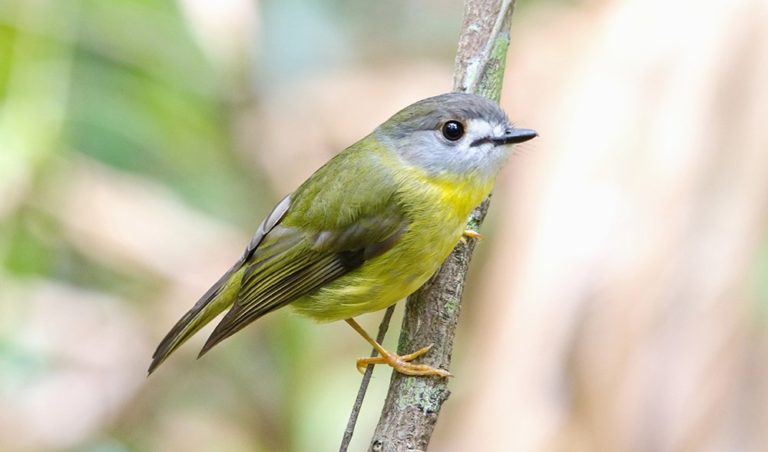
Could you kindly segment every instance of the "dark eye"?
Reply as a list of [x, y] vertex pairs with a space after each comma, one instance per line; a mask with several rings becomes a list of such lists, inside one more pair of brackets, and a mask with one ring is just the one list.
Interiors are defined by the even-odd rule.
[[442, 128], [442, 133], [445, 138], [451, 141], [455, 141], [460, 139], [464, 134], [464, 128], [463, 124], [454, 120], [452, 120], [445, 123]]

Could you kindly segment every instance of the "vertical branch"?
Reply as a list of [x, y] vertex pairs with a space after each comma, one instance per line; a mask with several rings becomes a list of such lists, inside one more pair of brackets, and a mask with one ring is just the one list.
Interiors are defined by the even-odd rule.
[[[363, 377], [345, 429], [340, 447], [339, 452], [346, 452], [350, 444], [362, 405], [374, 368], [374, 364], [369, 364], [366, 369]], [[379, 344], [383, 343], [392, 316], [396, 305], [391, 305], [385, 312], [384, 316], [380, 324], [376, 340]], [[379, 355], [377, 350], [373, 347], [370, 357], [374, 358]]]
[[[435, 345], [423, 359], [426, 364], [443, 369], [449, 369], [456, 325], [459, 315], [466, 274], [475, 242], [462, 240], [439, 270], [426, 285], [408, 298], [397, 351], [404, 354], [430, 344]], [[466, 0], [463, 24], [458, 46], [454, 79], [454, 90], [475, 93], [498, 102], [503, 79], [514, 0]], [[393, 371], [389, 391], [371, 445], [372, 451], [426, 450], [443, 403], [449, 397], [448, 379], [431, 377], [409, 377]], [[471, 215], [468, 229], [477, 230], [484, 220], [490, 202], [487, 198]]]

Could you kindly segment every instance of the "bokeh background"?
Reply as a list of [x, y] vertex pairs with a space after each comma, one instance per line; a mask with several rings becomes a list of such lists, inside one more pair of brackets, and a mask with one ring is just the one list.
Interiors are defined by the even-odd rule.
[[[345, 324], [316, 325], [285, 310], [265, 317], [197, 362], [194, 358], [210, 327], [180, 350], [149, 379], [144, 374], [154, 347], [170, 327], [239, 255], [253, 230], [274, 203], [328, 159], [409, 102], [449, 90], [462, 10], [460, 1], [252, 0], [0, 0], [0, 451], [336, 451], [359, 380], [353, 359], [370, 351]], [[500, 179], [471, 273], [454, 355], [452, 395], [444, 408], [431, 448], [440, 451], [768, 451], [768, 67], [768, 4], [764, 0], [708, 1], [618, 0], [520, 1], [516, 10], [502, 105], [516, 123], [539, 130], [541, 137], [518, 148]], [[389, 369], [377, 369], [351, 450], [366, 449], [389, 381]], [[373, 331], [381, 314], [360, 319]]]

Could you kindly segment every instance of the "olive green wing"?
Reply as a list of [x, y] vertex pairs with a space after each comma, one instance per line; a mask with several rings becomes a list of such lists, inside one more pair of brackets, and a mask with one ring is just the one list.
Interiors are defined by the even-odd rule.
[[[349, 216], [346, 225], [337, 225], [332, 229], [309, 232], [303, 228], [280, 225], [275, 226], [246, 257], [240, 288], [233, 306], [217, 326], [200, 352], [201, 356], [217, 344], [258, 318], [295, 300], [362, 266], [365, 262], [387, 251], [395, 245], [407, 228], [408, 222], [396, 203], [390, 203], [369, 213], [363, 210], [356, 216]], [[286, 220], [290, 220], [291, 214], [289, 210]]]
[[172, 353], [193, 335], [222, 312], [229, 310], [206, 343], [201, 354], [257, 318], [306, 294], [363, 265], [368, 260], [388, 250], [396, 244], [408, 226], [397, 199], [397, 184], [388, 164], [392, 157], [376, 142], [363, 140], [348, 148], [321, 168], [291, 195], [283, 199], [260, 225], [241, 257], [197, 302], [176, 324], [156, 348], [149, 370], [150, 374]]
[[398, 199], [398, 184], [390, 167], [391, 154], [369, 139], [365, 139], [347, 148], [317, 171], [285, 201], [287, 205], [285, 213], [247, 249], [241, 266], [242, 275], [236, 298], [231, 308], [217, 326], [202, 349], [201, 355], [254, 320], [303, 296], [358, 268], [396, 245], [408, 226], [407, 218]]
[[285, 216], [290, 205], [290, 195], [279, 202], [267, 217], [260, 224], [240, 259], [211, 287], [203, 295], [195, 304], [174, 326], [166, 335], [157, 348], [152, 357], [152, 361], [148, 371], [150, 374], [172, 353], [187, 340], [209, 322], [233, 304], [235, 299], [233, 292], [237, 291], [243, 267], [255, 249], [259, 246], [266, 236]]

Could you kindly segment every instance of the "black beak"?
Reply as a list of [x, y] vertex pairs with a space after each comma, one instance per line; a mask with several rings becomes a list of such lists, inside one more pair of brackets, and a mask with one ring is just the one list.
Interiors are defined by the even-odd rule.
[[536, 131], [529, 129], [525, 129], [509, 128], [503, 136], [496, 138], [492, 138], [490, 141], [497, 145], [515, 144], [524, 142], [532, 139], [538, 136], [538, 133]]

